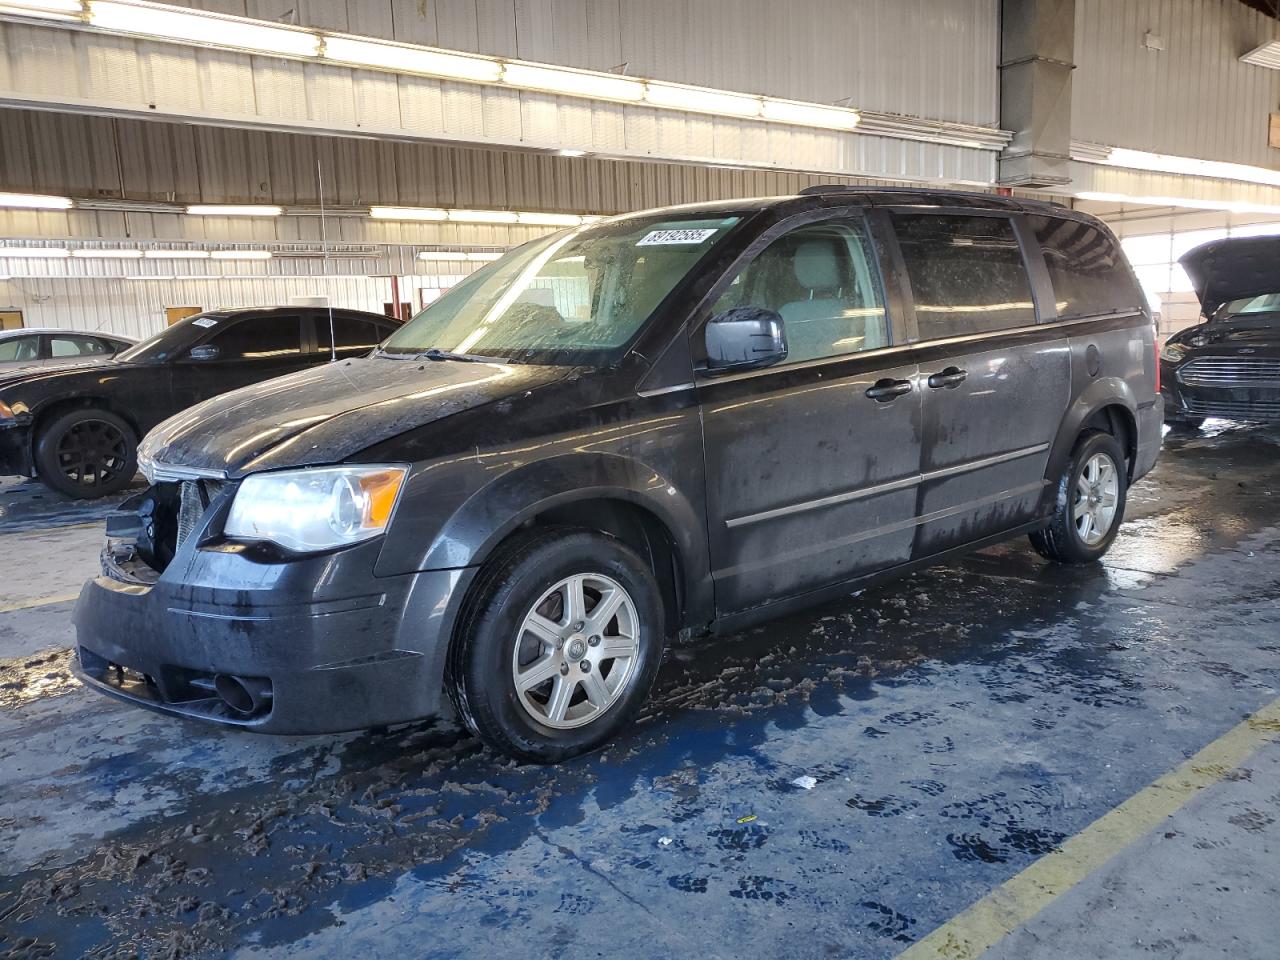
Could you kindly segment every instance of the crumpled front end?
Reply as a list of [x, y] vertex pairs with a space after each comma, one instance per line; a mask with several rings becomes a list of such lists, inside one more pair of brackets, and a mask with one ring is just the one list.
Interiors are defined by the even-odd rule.
[[109, 522], [100, 575], [85, 585], [75, 612], [80, 679], [98, 691], [158, 711], [274, 733], [326, 733], [413, 720], [438, 714], [443, 706], [443, 670], [455, 609], [471, 578], [470, 569], [376, 577], [373, 570], [381, 545], [379, 539], [323, 554], [290, 555], [268, 545], [231, 542], [220, 533], [237, 485], [214, 478], [194, 478], [176, 482], [162, 481], [126, 502]]

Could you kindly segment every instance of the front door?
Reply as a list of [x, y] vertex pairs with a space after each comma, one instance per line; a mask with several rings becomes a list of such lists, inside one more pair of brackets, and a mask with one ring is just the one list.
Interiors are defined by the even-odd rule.
[[718, 612], [724, 616], [897, 564], [910, 559], [921, 434], [921, 399], [916, 383], [917, 366], [897, 347], [866, 222], [855, 214], [777, 228], [754, 246], [759, 251], [730, 278], [709, 316], [743, 305], [774, 309], [782, 318], [790, 350], [785, 362], [766, 369], [699, 378], [707, 476], [709, 537]]
[[1042, 497], [1050, 448], [1068, 406], [1070, 385], [1070, 349], [1065, 337], [1055, 325], [1038, 325], [1032, 287], [1012, 220], [1007, 216], [932, 214], [902, 214], [892, 217], [906, 269], [920, 343], [914, 354], [919, 365], [923, 416], [923, 442], [916, 558], [922, 558], [997, 534], [1033, 520]]
[[175, 412], [213, 396], [300, 370], [317, 362], [316, 354], [304, 352], [301, 317], [291, 314], [268, 314], [217, 321], [212, 334], [175, 362], [173, 373]]

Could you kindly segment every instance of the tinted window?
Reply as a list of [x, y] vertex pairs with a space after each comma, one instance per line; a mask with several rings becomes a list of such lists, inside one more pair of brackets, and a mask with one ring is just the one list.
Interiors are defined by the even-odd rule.
[[57, 335], [50, 337], [50, 348], [51, 356], [55, 358], [65, 358], [83, 356], [102, 355], [110, 352], [99, 339], [88, 337], [78, 337]]
[[31, 361], [38, 359], [38, 337], [32, 336], [24, 336], [0, 340], [0, 363]]
[[295, 316], [281, 316], [273, 315], [240, 321], [211, 339], [209, 343], [219, 349], [218, 360], [240, 359], [259, 359], [301, 354], [299, 317]]
[[1011, 221], [1007, 218], [952, 215], [899, 215], [894, 220], [912, 290], [920, 338], [934, 339], [996, 330], [1035, 323], [1035, 313], [1030, 284]]
[[886, 346], [889, 339], [880, 281], [864, 223], [860, 219], [852, 218], [806, 225], [776, 238], [737, 275], [713, 308], [713, 315], [738, 307], [751, 306], [774, 310], [783, 318], [788, 344], [788, 363], [846, 354]]
[[1036, 216], [1029, 219], [1043, 252], [1053, 288], [1059, 318], [1086, 316], [1141, 307], [1141, 298], [1118, 246], [1107, 234], [1087, 224], [1058, 218]]
[[[378, 345], [385, 335], [377, 325], [370, 321], [335, 312], [332, 316], [333, 331], [337, 349], [342, 350], [362, 349], [371, 350]], [[322, 353], [330, 350], [330, 316], [326, 313], [315, 315], [316, 333], [316, 341]]]

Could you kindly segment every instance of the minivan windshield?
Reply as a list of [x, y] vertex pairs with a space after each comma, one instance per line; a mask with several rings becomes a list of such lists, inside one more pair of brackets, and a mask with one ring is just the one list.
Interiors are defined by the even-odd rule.
[[658, 305], [740, 218], [708, 216], [631, 218], [575, 228], [528, 243], [474, 273], [422, 311], [381, 345], [381, 355], [406, 356], [455, 354], [537, 364], [602, 364], [614, 358], [631, 340]]

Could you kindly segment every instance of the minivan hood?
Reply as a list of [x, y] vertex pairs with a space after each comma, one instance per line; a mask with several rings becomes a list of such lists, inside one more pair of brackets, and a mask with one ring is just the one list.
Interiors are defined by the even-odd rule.
[[339, 462], [370, 446], [427, 423], [564, 378], [572, 368], [495, 363], [396, 359], [376, 356], [317, 367], [213, 397], [168, 419], [148, 434], [138, 453], [145, 472], [156, 473], [155, 464], [168, 468], [236, 477], [256, 470]]
[[1210, 317], [1226, 302], [1280, 291], [1280, 236], [1227, 238], [1204, 244], [1184, 254], [1179, 261], [1186, 272], [1201, 303], [1203, 315]]

